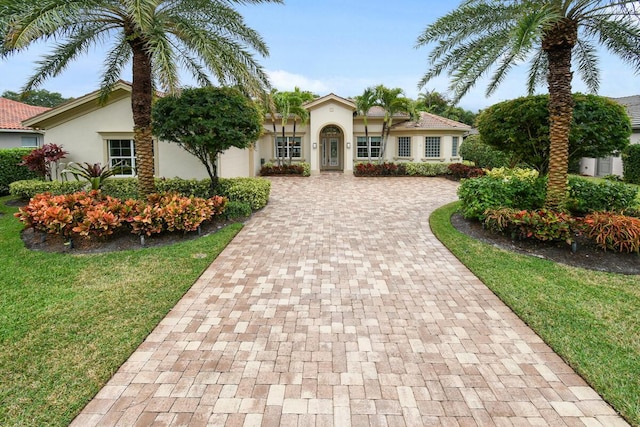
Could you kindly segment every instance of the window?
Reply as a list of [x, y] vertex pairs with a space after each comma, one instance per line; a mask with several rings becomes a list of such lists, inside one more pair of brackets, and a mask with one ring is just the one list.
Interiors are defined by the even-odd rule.
[[38, 137], [36, 136], [22, 136], [21, 139], [21, 147], [26, 148], [37, 148], [38, 146]]
[[135, 159], [135, 146], [133, 140], [125, 139], [110, 139], [108, 142], [109, 164], [110, 168], [119, 167], [123, 167], [123, 168], [118, 175], [122, 175], [131, 176], [135, 175], [135, 166], [136, 168]]
[[459, 137], [456, 136], [452, 138], [452, 149], [451, 156], [453, 157], [457, 157], [458, 155], [459, 141]]
[[357, 139], [357, 152], [356, 154], [358, 158], [379, 158], [381, 151], [381, 137], [368, 137], [360, 136]]
[[301, 138], [299, 137], [294, 138], [292, 137], [276, 137], [276, 157], [279, 158], [301, 158]]
[[398, 157], [410, 157], [411, 155], [411, 137], [398, 137]]
[[430, 158], [440, 158], [440, 137], [425, 137], [425, 157]]

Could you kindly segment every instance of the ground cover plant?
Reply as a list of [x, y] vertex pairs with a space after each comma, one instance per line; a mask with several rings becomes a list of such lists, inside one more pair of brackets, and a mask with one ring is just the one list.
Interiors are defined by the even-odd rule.
[[459, 201], [436, 210], [429, 220], [434, 233], [454, 254], [522, 319], [601, 395], [633, 425], [640, 426], [640, 314], [640, 276], [606, 273], [565, 266], [552, 261], [510, 252], [479, 241], [456, 230], [451, 223], [451, 216], [459, 207]]
[[0, 206], [0, 278], [0, 364], [0, 425], [67, 425], [175, 304], [241, 228], [241, 224], [233, 224], [213, 234], [169, 246], [139, 250], [77, 256], [65, 254], [31, 251], [25, 248], [19, 236], [23, 226], [13, 215], [18, 209], [5, 206], [6, 198], [1, 198]]

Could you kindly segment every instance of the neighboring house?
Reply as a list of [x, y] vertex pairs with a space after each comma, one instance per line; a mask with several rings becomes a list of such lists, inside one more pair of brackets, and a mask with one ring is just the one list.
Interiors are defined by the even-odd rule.
[[[331, 94], [304, 104], [310, 114], [308, 122], [303, 126], [298, 120], [295, 141], [293, 137], [293, 119], [288, 120], [283, 141], [280, 120], [276, 118], [276, 139], [270, 118], [265, 119], [263, 134], [252, 148], [244, 150], [233, 148], [226, 151], [219, 159], [218, 172], [220, 177], [257, 176], [263, 163], [277, 161], [277, 149], [286, 160], [291, 155], [294, 162], [308, 161], [313, 174], [331, 170], [352, 173], [355, 162], [378, 158], [380, 151], [383, 110], [375, 106], [368, 114], [369, 138], [365, 137], [363, 117], [355, 114], [356, 109], [354, 101]], [[123, 162], [135, 167], [135, 148], [133, 142], [133, 123], [130, 103], [131, 86], [124, 82], [118, 82], [105, 104], [98, 103], [99, 91], [76, 99], [24, 121], [24, 125], [45, 132], [45, 143], [57, 143], [69, 152], [66, 161], [112, 164]], [[421, 113], [419, 121], [409, 121], [408, 115], [395, 117], [385, 156], [387, 161], [446, 162], [460, 161], [458, 150], [464, 136], [471, 128], [467, 125], [427, 113]], [[158, 177], [204, 178], [208, 176], [204, 167], [196, 158], [174, 143], [155, 141], [155, 170]]]
[[[580, 173], [584, 175], [595, 176], [604, 176], [612, 174], [623, 176], [623, 163], [621, 157], [617, 156], [610, 156], [603, 158], [582, 158], [580, 162]], [[631, 144], [640, 144], [640, 95], [635, 95], [626, 97], [612, 99], [625, 107], [631, 120], [632, 128], [632, 133], [629, 140]]]
[[50, 108], [30, 105], [0, 97], [0, 149], [21, 147], [28, 148], [36, 148], [42, 145], [43, 141], [43, 137], [42, 133], [31, 128], [27, 127], [22, 124], [24, 120], [48, 110]]

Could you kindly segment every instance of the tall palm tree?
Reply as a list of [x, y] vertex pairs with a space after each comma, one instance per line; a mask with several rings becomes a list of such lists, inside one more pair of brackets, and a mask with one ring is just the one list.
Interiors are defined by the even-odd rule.
[[[276, 111], [281, 117], [282, 139], [283, 148], [286, 143], [285, 129], [290, 116], [292, 103], [290, 94], [287, 92], [276, 92], [274, 95], [274, 100]], [[279, 167], [282, 163], [283, 165], [286, 151], [278, 145], [276, 140], [276, 156]]]
[[[291, 94], [290, 98], [292, 105], [290, 112], [293, 116], [293, 125], [292, 144], [295, 144], [297, 119], [299, 119], [303, 125], [309, 120], [309, 111], [304, 106], [305, 103], [314, 99], [315, 97], [310, 91], [301, 91], [299, 87], [295, 87], [293, 92]], [[289, 166], [292, 162], [292, 151], [290, 148], [289, 153]]]
[[33, 1], [19, 0], [0, 0], [0, 58], [24, 50], [34, 43], [55, 40], [56, 44], [51, 45], [52, 52], [39, 61], [36, 70], [23, 89], [25, 91], [38, 87], [46, 78], [58, 76], [72, 61], [95, 45], [111, 42], [105, 58], [101, 84], [101, 99], [105, 100], [127, 64], [132, 63], [132, 90], [131, 101], [139, 180], [141, 193], [147, 195], [154, 191], [154, 167], [151, 125], [151, 108], [155, 88], [174, 94], [179, 88], [178, 70], [180, 66], [189, 70], [199, 85], [208, 85], [215, 81], [222, 85], [233, 84], [244, 88], [247, 93], [258, 94], [268, 86], [267, 76], [254, 58], [252, 51], [265, 57], [269, 52], [260, 35], [245, 24], [241, 15], [232, 7], [236, 4], [282, 2], [278, 0], [40, 0], [35, 7]]
[[401, 113], [406, 113], [413, 117], [414, 113], [413, 100], [403, 96], [403, 90], [399, 88], [388, 88], [382, 85], [378, 85], [375, 89], [376, 97], [376, 104], [384, 109], [384, 115], [382, 131], [381, 135], [382, 139], [382, 146], [380, 151], [379, 162], [383, 162], [387, 144], [395, 115]]
[[[368, 126], [368, 114], [370, 110], [376, 103], [376, 93], [375, 88], [371, 87], [367, 87], [361, 95], [355, 97], [355, 100], [357, 113], [363, 117], [365, 132], [365, 139], [369, 145]], [[371, 150], [368, 150], [368, 161], [371, 162]]]
[[417, 47], [435, 43], [429, 57], [431, 67], [418, 84], [420, 88], [447, 69], [451, 78], [450, 89], [454, 95], [454, 104], [483, 76], [493, 69], [487, 91], [487, 96], [493, 93], [513, 66], [529, 59], [528, 92], [532, 93], [537, 85], [546, 80], [550, 97], [549, 107], [550, 129], [549, 176], [545, 206], [552, 208], [562, 208], [567, 196], [568, 138], [573, 112], [571, 88], [572, 76], [571, 65], [575, 65], [580, 76], [591, 92], [596, 92], [600, 83], [596, 45], [602, 45], [640, 72], [640, 35], [639, 6], [637, 1], [609, 0], [466, 0], [456, 9], [427, 27], [417, 40]]

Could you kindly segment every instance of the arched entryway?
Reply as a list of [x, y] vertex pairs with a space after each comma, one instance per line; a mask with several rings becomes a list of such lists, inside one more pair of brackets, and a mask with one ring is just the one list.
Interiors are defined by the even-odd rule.
[[320, 137], [320, 171], [342, 171], [344, 167], [344, 135], [342, 131], [338, 126], [332, 125], [327, 125], [321, 130]]

